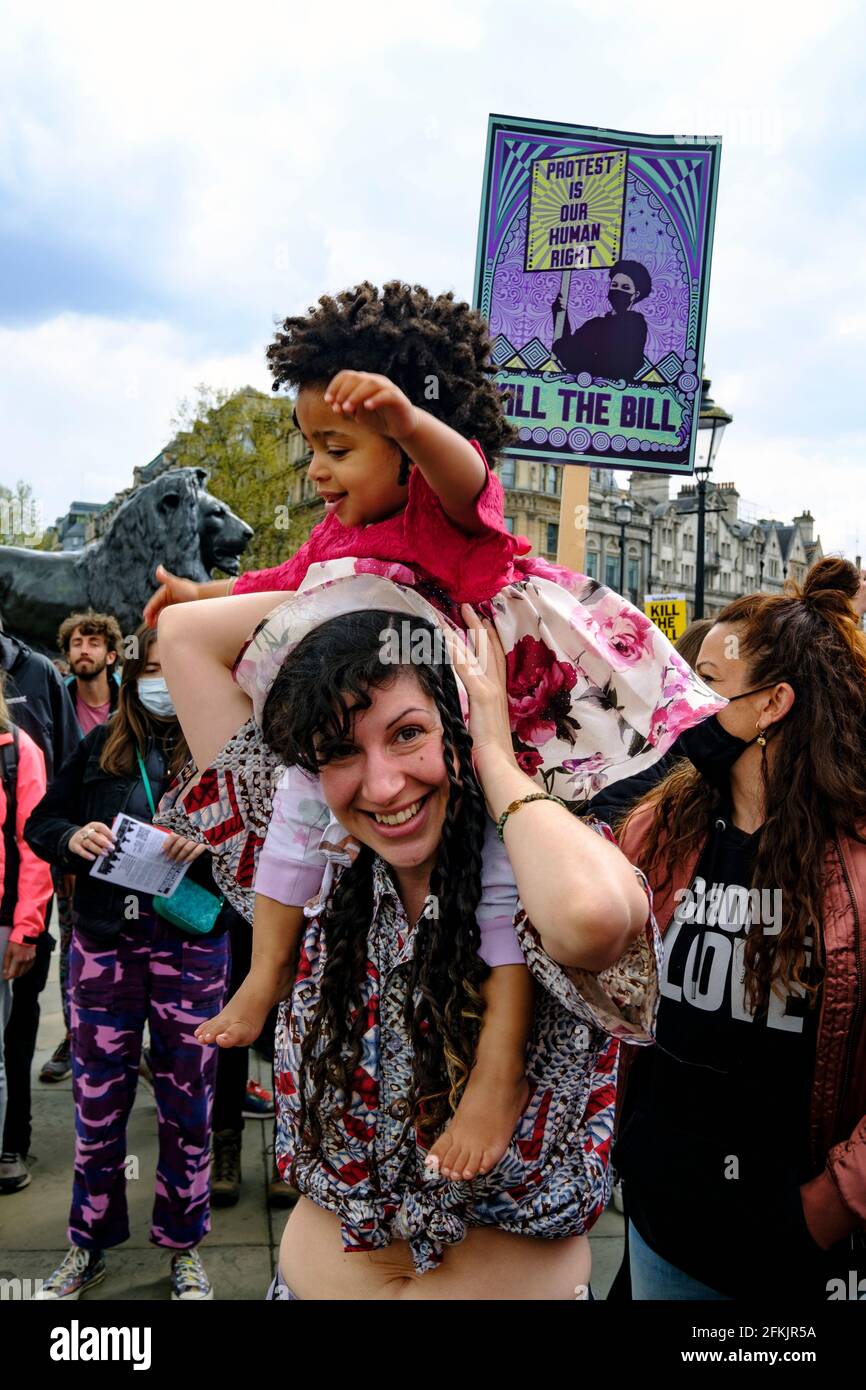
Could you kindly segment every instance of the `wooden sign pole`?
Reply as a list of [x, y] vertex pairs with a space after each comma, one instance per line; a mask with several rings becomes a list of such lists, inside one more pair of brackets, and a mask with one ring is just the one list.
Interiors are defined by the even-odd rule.
[[584, 573], [586, 537], [589, 517], [589, 468], [582, 465], [561, 465], [563, 474], [558, 537], [557, 562], [566, 568], [580, 573]]

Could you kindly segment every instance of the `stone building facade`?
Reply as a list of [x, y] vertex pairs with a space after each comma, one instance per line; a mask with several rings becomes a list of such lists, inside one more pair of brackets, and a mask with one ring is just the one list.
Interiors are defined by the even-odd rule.
[[[618, 589], [620, 570], [620, 527], [615, 518], [618, 502], [629, 501], [633, 511], [625, 532], [626, 546], [625, 592], [638, 605], [646, 592], [685, 592], [690, 617], [694, 608], [698, 514], [696, 483], [680, 484], [675, 496], [671, 496], [671, 479], [664, 474], [632, 473], [627, 489], [620, 486], [613, 471], [592, 469], [590, 474], [589, 519], [586, 541], [585, 572]], [[814, 516], [806, 509], [788, 525], [768, 518], [745, 519], [736, 483], [707, 481], [705, 528], [705, 615], [711, 617], [735, 598], [752, 591], [780, 592], [787, 577], [801, 581], [808, 567], [824, 554], [819, 536], [815, 535]]]

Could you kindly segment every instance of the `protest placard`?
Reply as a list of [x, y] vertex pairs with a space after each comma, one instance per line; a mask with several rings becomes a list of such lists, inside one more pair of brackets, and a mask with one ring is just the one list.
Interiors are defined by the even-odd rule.
[[476, 266], [475, 303], [489, 320], [497, 382], [519, 437], [508, 453], [547, 461], [687, 474], [693, 470], [720, 145], [716, 138], [658, 137], [498, 116], [490, 116]]
[[673, 644], [683, 635], [687, 625], [686, 597], [684, 592], [663, 594], [644, 594], [644, 612]]

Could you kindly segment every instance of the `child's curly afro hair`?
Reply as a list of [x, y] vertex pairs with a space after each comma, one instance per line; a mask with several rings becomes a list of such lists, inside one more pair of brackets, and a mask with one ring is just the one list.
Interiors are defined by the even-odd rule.
[[276, 390], [285, 387], [325, 386], [339, 370], [349, 369], [379, 373], [393, 381], [413, 403], [425, 409], [465, 437], [478, 440], [491, 464], [516, 434], [504, 416], [501, 395], [492, 381], [487, 324], [482, 315], [449, 292], [434, 297], [423, 287], [394, 280], [385, 284], [382, 291], [366, 281], [333, 297], [324, 294], [306, 316], [289, 316], [266, 351]]

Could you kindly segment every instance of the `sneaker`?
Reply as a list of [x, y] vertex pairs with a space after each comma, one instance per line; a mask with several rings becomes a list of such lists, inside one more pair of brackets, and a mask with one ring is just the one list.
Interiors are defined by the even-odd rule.
[[267, 1186], [267, 1207], [292, 1207], [298, 1199], [300, 1195], [299, 1191], [292, 1185], [281, 1178], [275, 1162], [272, 1169], [272, 1174]]
[[85, 1291], [104, 1280], [106, 1272], [104, 1256], [100, 1250], [88, 1250], [73, 1245], [64, 1257], [61, 1263], [34, 1295], [36, 1301], [77, 1300]]
[[241, 1152], [242, 1136], [240, 1131], [224, 1130], [213, 1133], [212, 1146], [212, 1159], [210, 1192], [212, 1204], [217, 1207], [226, 1207], [235, 1205], [239, 1199], [241, 1182]]
[[0, 1193], [13, 1193], [21, 1190], [31, 1183], [31, 1175], [24, 1161], [23, 1156], [16, 1153], [5, 1152], [0, 1155]]
[[171, 1301], [194, 1301], [213, 1300], [213, 1288], [207, 1275], [197, 1250], [193, 1249], [179, 1252], [171, 1258]]
[[242, 1111], [242, 1117], [250, 1119], [273, 1119], [275, 1112], [273, 1093], [251, 1079], [247, 1081], [246, 1094]]
[[38, 1080], [43, 1083], [54, 1083], [62, 1081], [70, 1076], [72, 1070], [70, 1053], [71, 1041], [68, 1034], [57, 1047], [49, 1060], [45, 1062], [39, 1073]]

